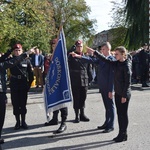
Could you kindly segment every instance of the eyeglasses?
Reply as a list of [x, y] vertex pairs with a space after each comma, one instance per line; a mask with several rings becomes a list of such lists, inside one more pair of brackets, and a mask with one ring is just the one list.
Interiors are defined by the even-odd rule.
[[22, 51], [20, 50], [14, 50], [17, 51]]

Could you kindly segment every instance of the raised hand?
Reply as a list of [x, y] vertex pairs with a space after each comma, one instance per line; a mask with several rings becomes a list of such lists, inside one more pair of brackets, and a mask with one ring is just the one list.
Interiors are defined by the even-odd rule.
[[69, 53], [69, 54], [73, 56], [71, 57], [81, 58], [81, 55], [79, 55], [73, 52]]
[[28, 55], [34, 53], [36, 46], [32, 48], [26, 52]]
[[87, 49], [87, 53], [94, 55], [92, 54], [96, 51], [91, 48], [87, 46], [86, 49]]

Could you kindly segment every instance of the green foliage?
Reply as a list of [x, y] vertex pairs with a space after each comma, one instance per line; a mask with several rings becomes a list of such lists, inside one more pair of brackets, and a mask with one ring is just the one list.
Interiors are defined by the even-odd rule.
[[64, 30], [66, 38], [66, 41], [68, 49], [74, 44], [76, 40], [81, 39], [85, 42], [93, 36], [95, 32], [94, 27], [93, 27], [96, 22], [96, 20], [89, 20], [88, 15], [90, 13], [90, 9], [89, 6], [87, 6], [84, 0], [50, 0], [50, 2], [52, 2], [54, 10], [55, 23], [55, 25], [58, 29], [60, 25], [63, 25]]
[[121, 46], [121, 45], [126, 47], [129, 45], [125, 44], [125, 39], [127, 31], [127, 27], [125, 21], [126, 19], [126, 15], [124, 10], [125, 6], [124, 3], [120, 3], [122, 4], [115, 2], [117, 1], [112, 1], [113, 7], [111, 13], [112, 11], [112, 17], [113, 21], [111, 27], [112, 29], [109, 31], [112, 37], [111, 44], [112, 45], [112, 49], [116, 48], [117, 46]]
[[127, 14], [126, 22], [128, 26], [128, 28], [126, 38], [126, 42], [130, 48], [136, 48], [141, 47], [142, 43], [148, 42], [149, 28], [149, 14], [148, 8], [149, 4], [148, 0], [123, 0], [127, 3], [126, 4], [125, 10]]
[[[141, 47], [142, 43], [148, 42], [149, 32], [148, 9], [148, 0], [122, 0], [122, 4], [119, 4], [115, 2], [113, 2], [114, 4], [113, 13], [113, 17], [114, 23], [113, 21], [112, 27], [116, 28], [119, 27], [123, 27], [126, 29], [125, 32], [123, 32], [125, 34], [125, 38], [123, 35], [124, 41], [124, 45], [129, 49], [139, 49], [137, 48]], [[120, 33], [120, 34], [118, 32], [118, 36], [121, 34], [123, 33], [121, 32]]]
[[53, 18], [53, 12], [51, 6], [51, 4], [46, 0], [12, 0], [11, 2], [7, 3], [1, 0], [0, 10], [0, 25], [1, 23], [0, 30], [0, 51], [3, 51], [10, 46], [14, 45], [16, 43], [20, 43], [23, 45], [24, 49], [27, 49], [33, 46], [37, 45], [40, 49], [49, 51], [49, 41], [51, 37], [54, 33], [55, 29]]
[[112, 50], [119, 46], [125, 46], [126, 47], [125, 43], [124, 42], [127, 30], [125, 27], [121, 27], [121, 26], [117, 28], [114, 28], [109, 31], [112, 36], [111, 44], [112, 48]]
[[0, 25], [1, 23], [0, 30], [0, 51], [5, 51], [9, 47], [17, 43], [21, 43], [25, 50], [33, 46], [38, 46], [42, 51], [46, 52], [50, 52], [50, 47], [49, 42], [52, 38], [56, 38], [57, 36], [60, 25], [63, 25], [64, 30], [66, 38], [67, 46], [69, 49], [77, 39], [83, 39], [81, 40], [86, 41], [91, 38], [95, 32], [93, 27], [97, 20], [89, 20], [88, 15], [90, 12], [90, 8], [86, 4], [84, 0], [75, 0], [77, 1], [71, 0], [0, 0]]

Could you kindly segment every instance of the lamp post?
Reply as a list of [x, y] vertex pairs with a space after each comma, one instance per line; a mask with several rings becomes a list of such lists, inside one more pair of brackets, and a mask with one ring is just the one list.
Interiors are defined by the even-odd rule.
[[[149, 1], [149, 45], [148, 49], [150, 50], [150, 0]], [[149, 82], [150, 80], [150, 61], [149, 63]], [[150, 53], [150, 52], [149, 51], [149, 53]]]
[[150, 48], [150, 0], [149, 1], [149, 50]]

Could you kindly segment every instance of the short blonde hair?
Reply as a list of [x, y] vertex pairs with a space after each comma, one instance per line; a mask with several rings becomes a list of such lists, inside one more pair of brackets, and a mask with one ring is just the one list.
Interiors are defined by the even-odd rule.
[[111, 44], [109, 42], [105, 42], [101, 44], [101, 47], [106, 46], [110, 51], [111, 49]]

